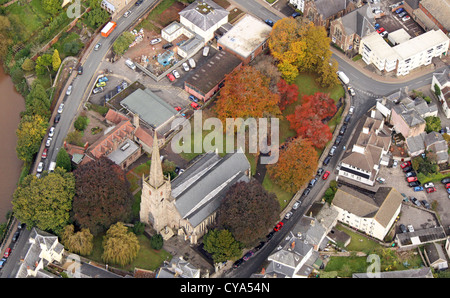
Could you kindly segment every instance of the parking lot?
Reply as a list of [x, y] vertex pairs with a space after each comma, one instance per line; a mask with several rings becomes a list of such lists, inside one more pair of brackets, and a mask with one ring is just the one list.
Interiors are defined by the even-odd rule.
[[424, 207], [422, 203], [420, 207], [414, 205], [411, 201], [411, 197], [415, 197], [419, 201], [426, 200], [431, 206], [431, 210], [436, 212], [442, 225], [447, 233], [450, 232], [448, 229], [450, 225], [450, 200], [444, 185], [440, 182], [435, 182], [434, 185], [437, 191], [433, 193], [428, 193], [424, 190], [415, 192], [413, 187], [409, 187], [404, 174], [399, 164], [396, 168], [382, 166], [380, 170], [379, 177], [383, 177], [386, 181], [384, 185], [393, 187], [401, 193], [405, 194], [409, 198], [409, 202], [403, 203], [402, 207], [401, 216], [398, 222], [397, 221], [396, 231], [399, 230], [398, 226], [402, 223], [406, 225], [412, 224], [415, 230], [426, 228], [432, 225], [439, 225], [435, 216]]
[[376, 22], [388, 32], [393, 32], [403, 28], [412, 38], [424, 33], [424, 30], [411, 18], [408, 20], [403, 21], [398, 15], [395, 10], [402, 6], [399, 6], [392, 8], [399, 1], [391, 0], [387, 0], [376, 3], [371, 4], [372, 8], [375, 9], [380, 8], [385, 14], [381, 17], [376, 19]]

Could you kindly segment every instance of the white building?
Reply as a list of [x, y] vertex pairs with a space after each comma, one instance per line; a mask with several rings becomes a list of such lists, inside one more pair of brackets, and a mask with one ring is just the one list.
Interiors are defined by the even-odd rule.
[[203, 0], [201, 1], [195, 1], [179, 13], [180, 17], [180, 23], [189, 29], [202, 37], [206, 42], [210, 40], [214, 37], [214, 32], [224, 24], [228, 23], [228, 18], [229, 12], [214, 2], [209, 0]]
[[403, 197], [397, 190], [391, 187], [380, 187], [373, 198], [359, 192], [347, 186], [341, 186], [337, 191], [333, 200], [332, 205], [339, 212], [338, 221], [348, 225], [376, 239], [383, 240], [386, 235], [395, 221], [400, 212], [402, 203]]
[[449, 69], [446, 69], [439, 73], [433, 73], [433, 76], [430, 88], [434, 93], [435, 91], [435, 86], [436, 84], [440, 91], [438, 98], [446, 117], [450, 119], [450, 74], [448, 70]]
[[305, 0], [289, 0], [290, 5], [291, 4], [303, 13], [304, 12], [305, 4]]
[[413, 69], [431, 64], [433, 57], [441, 57], [448, 52], [449, 44], [449, 38], [440, 30], [432, 30], [414, 38], [404, 41], [392, 47], [377, 33], [375, 32], [366, 36], [361, 39], [360, 53], [365, 64], [373, 64], [378, 70], [388, 72], [396, 70], [396, 75], [399, 76], [407, 75]]

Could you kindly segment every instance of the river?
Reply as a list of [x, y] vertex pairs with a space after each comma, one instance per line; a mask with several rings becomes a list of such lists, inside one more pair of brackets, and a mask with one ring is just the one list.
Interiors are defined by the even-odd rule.
[[20, 119], [20, 114], [25, 108], [24, 99], [21, 94], [16, 91], [11, 79], [4, 71], [2, 66], [0, 66], [0, 102], [2, 107], [0, 110], [0, 137], [1, 135], [0, 147], [0, 223], [6, 222], [6, 215], [8, 211], [12, 210], [12, 196], [17, 186], [18, 181], [23, 163], [17, 156], [15, 148], [17, 141], [16, 132]]

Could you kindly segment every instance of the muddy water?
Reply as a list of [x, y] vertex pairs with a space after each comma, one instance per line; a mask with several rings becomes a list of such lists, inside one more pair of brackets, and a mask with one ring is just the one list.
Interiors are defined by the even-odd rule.
[[6, 222], [6, 212], [12, 210], [12, 196], [15, 191], [23, 162], [17, 158], [15, 149], [17, 141], [16, 132], [20, 119], [20, 112], [25, 109], [24, 99], [21, 94], [17, 93], [10, 77], [6, 75], [1, 65], [0, 68], [0, 102], [1, 106], [0, 111], [0, 223]]

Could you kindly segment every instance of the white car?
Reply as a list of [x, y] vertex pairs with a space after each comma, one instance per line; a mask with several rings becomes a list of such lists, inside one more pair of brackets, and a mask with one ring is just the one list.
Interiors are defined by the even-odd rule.
[[414, 229], [412, 225], [408, 225], [407, 227], [409, 231], [410, 232], [414, 232]]
[[183, 69], [187, 72], [189, 71], [189, 67], [187, 63], [185, 61], [182, 65]]
[[151, 45], [154, 45], [160, 43], [162, 41], [161, 38], [154, 38], [156, 39], [152, 39], [150, 42]]
[[398, 164], [398, 161], [396, 160], [394, 160], [393, 165], [393, 166], [391, 167], [396, 168]]
[[177, 70], [173, 70], [172, 73], [176, 79], [180, 78], [180, 75], [178, 71]]
[[125, 12], [123, 16], [126, 18], [130, 16], [132, 12], [129, 10]]
[[73, 86], [72, 88], [72, 85], [70, 85], [67, 90], [66, 93], [67, 97], [68, 96], [71, 94]]
[[59, 107], [57, 112], [60, 114], [63, 112], [64, 107], [64, 103], [61, 103]]
[[53, 138], [49, 137], [46, 142], [46, 147], [49, 147], [51, 143], [52, 139]]
[[380, 33], [380, 35], [383, 39], [384, 38], [388, 35], [388, 32], [386, 31], [384, 31]]
[[349, 110], [349, 114], [353, 114], [355, 107], [354, 106], [350, 106]]
[[434, 187], [434, 184], [432, 182], [424, 184], [424, 188], [429, 188]]
[[100, 49], [101, 45], [101, 43], [97, 43], [94, 48], [95, 51], [98, 51]]
[[294, 204], [292, 209], [294, 209], [294, 210], [298, 209], [299, 205], [300, 207], [301, 201], [296, 201]]
[[49, 131], [49, 137], [53, 137], [55, 129], [55, 127], [51, 127]]
[[355, 96], [356, 94], [353, 88], [349, 87], [351, 88], [348, 89], [351, 95], [351, 96]]
[[293, 213], [292, 212], [288, 212], [285, 216], [286, 221], [287, 220], [291, 218], [289, 217], [291, 217]]
[[40, 173], [44, 170], [43, 169], [44, 166], [43, 162], [39, 162], [37, 169], [37, 172]]

